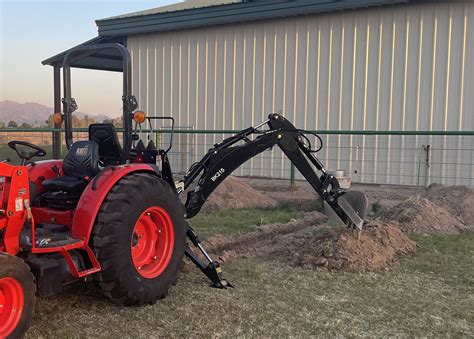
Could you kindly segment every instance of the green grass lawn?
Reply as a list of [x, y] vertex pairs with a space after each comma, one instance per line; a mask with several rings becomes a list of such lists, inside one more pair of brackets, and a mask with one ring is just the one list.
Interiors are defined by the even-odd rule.
[[259, 225], [273, 223], [285, 223], [293, 219], [297, 219], [302, 217], [303, 213], [297, 210], [292, 206], [288, 204], [282, 204], [275, 208], [255, 208], [234, 210], [220, 211], [212, 213], [201, 213], [189, 220], [190, 225], [196, 230], [200, 238], [204, 240], [210, 236], [219, 234], [222, 235], [231, 236], [254, 231]]
[[[194, 267], [185, 269], [177, 286], [171, 289], [169, 296], [155, 305], [128, 308], [113, 305], [88, 284], [72, 284], [63, 294], [38, 300], [32, 326], [26, 337], [63, 337], [67, 338], [98, 337], [208, 337], [263, 336], [267, 337], [296, 336], [361, 336], [384, 337], [390, 336], [469, 337], [474, 336], [474, 233], [454, 236], [416, 236], [420, 247], [416, 256], [402, 259], [401, 264], [388, 272], [362, 274], [318, 272], [291, 267], [276, 261], [239, 260], [224, 264], [225, 275], [237, 288], [226, 290], [210, 288], [206, 279]], [[298, 213], [281, 207], [275, 210], [245, 210], [201, 216], [192, 220], [196, 229], [206, 236], [214, 233], [235, 234], [253, 229], [262, 221], [284, 221]]]

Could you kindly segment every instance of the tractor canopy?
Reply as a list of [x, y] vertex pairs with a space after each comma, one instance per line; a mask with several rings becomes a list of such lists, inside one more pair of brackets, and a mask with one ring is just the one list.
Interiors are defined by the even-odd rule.
[[[119, 153], [119, 163], [125, 163], [129, 157], [133, 141], [132, 123], [134, 110], [136, 110], [138, 105], [135, 97], [131, 91], [131, 58], [129, 52], [123, 43], [123, 38], [111, 38], [97, 37], [57, 55], [47, 59], [42, 62], [45, 65], [50, 65], [54, 67], [54, 71], [55, 79], [54, 83], [55, 103], [55, 115], [54, 120], [56, 128], [60, 128], [62, 121], [64, 121], [65, 141], [67, 148], [70, 149], [73, 143], [73, 136], [72, 115], [78, 106], [71, 92], [71, 68], [95, 69], [100, 70], [122, 72], [123, 76], [122, 106], [123, 116], [123, 138], [121, 146], [117, 140], [113, 140], [116, 146], [109, 151]], [[96, 132], [100, 136], [100, 131], [97, 131], [98, 126], [89, 126], [89, 133]], [[62, 81], [63, 89], [63, 95], [61, 98], [61, 90], [60, 71], [61, 67], [63, 77]], [[102, 130], [107, 126], [99, 126]], [[115, 131], [108, 135], [116, 135]], [[59, 145], [60, 140], [56, 141]]]

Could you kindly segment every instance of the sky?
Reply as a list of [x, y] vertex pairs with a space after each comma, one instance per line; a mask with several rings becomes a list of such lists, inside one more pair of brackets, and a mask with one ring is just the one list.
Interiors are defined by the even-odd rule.
[[[22, 102], [36, 102], [53, 108], [53, 72], [51, 66], [42, 66], [41, 61], [98, 35], [95, 20], [121, 14], [163, 6], [181, 1], [139, 0], [78, 0], [68, 1], [52, 0], [48, 1], [32, 0], [0, 0], [0, 101], [11, 100]], [[76, 69], [72, 70], [73, 95], [78, 103], [78, 111], [94, 114], [104, 114], [115, 117], [120, 115], [122, 86], [121, 73]]]

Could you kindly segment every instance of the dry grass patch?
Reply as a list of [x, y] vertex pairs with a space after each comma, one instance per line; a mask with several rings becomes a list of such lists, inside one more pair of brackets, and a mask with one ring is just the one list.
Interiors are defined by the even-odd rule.
[[28, 337], [129, 337], [145, 338], [163, 336], [171, 337], [192, 336], [267, 336], [370, 336], [383, 337], [387, 336], [470, 337], [474, 336], [474, 278], [472, 272], [474, 265], [474, 234], [467, 233], [462, 235], [438, 236], [420, 236], [415, 239], [420, 246], [416, 257], [401, 259], [401, 265], [388, 272], [359, 274], [353, 273], [333, 273], [307, 270], [291, 267], [278, 261], [242, 260], [226, 264], [224, 269], [230, 281], [236, 285], [236, 289], [218, 290], [209, 287], [206, 279], [194, 270], [183, 273], [180, 281], [167, 298], [152, 306], [124, 308], [113, 305], [90, 287], [79, 284], [68, 287], [66, 293], [39, 301]]

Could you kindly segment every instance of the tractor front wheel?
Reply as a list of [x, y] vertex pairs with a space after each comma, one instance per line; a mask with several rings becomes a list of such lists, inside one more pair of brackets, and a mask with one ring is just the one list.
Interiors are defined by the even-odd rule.
[[28, 265], [20, 258], [4, 253], [0, 253], [0, 338], [17, 338], [22, 337], [30, 325], [36, 298], [35, 297], [36, 288], [33, 276]]
[[175, 190], [166, 182], [155, 175], [144, 173], [135, 173], [123, 178], [111, 189], [102, 205], [96, 220], [92, 236], [92, 245], [102, 269], [95, 277], [105, 295], [115, 303], [125, 305], [153, 304], [159, 299], [165, 297], [171, 285], [176, 281], [181, 265], [185, 249], [186, 225], [183, 209]]

